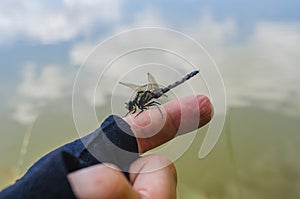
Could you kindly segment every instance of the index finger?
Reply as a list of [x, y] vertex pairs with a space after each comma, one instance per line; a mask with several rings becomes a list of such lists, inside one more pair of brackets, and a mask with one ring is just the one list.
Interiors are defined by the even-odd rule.
[[172, 139], [177, 135], [184, 134], [194, 130], [203, 126], [208, 123], [211, 119], [213, 113], [213, 109], [209, 98], [203, 95], [197, 94], [199, 95], [195, 95], [173, 100], [165, 104], [160, 106], [162, 113], [154, 108], [144, 111], [140, 114], [138, 116], [134, 115], [130, 115], [124, 118], [124, 119], [130, 126], [137, 139], [139, 151], [141, 153], [145, 152], [158, 146]]

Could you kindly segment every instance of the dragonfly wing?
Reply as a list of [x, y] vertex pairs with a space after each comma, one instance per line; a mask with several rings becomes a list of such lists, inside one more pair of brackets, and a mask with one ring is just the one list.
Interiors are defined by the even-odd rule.
[[128, 87], [132, 89], [133, 90], [138, 92], [139, 91], [143, 91], [143, 87], [135, 84], [129, 83], [119, 82], [120, 84]]
[[148, 90], [152, 91], [153, 90], [160, 90], [159, 86], [156, 81], [154, 77], [149, 73], [147, 73], [148, 77], [148, 82], [149, 80], [148, 86]]

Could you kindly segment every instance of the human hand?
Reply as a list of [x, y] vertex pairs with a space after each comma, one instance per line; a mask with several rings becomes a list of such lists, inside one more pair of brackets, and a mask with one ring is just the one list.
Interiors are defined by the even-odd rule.
[[[116, 166], [109, 164], [101, 164], [82, 169], [69, 174], [68, 177], [73, 190], [78, 198], [105, 198], [109, 199], [124, 198], [153, 198], [157, 199], [162, 198], [176, 198], [176, 171], [174, 165], [164, 157], [156, 155], [152, 155], [138, 159], [131, 166], [129, 170], [130, 176], [130, 183], [125, 177], [122, 172], [117, 169]], [[162, 144], [172, 139], [177, 135], [187, 133], [201, 127], [210, 121], [213, 111], [212, 106], [208, 98], [202, 95], [184, 97], [179, 100], [173, 100], [161, 106], [163, 114], [162, 120], [160, 112], [154, 109], [150, 109], [143, 112], [137, 117], [129, 115], [123, 119], [131, 126], [131, 128], [137, 138], [139, 153], [145, 152]], [[156, 171], [155, 168], [163, 168]]]

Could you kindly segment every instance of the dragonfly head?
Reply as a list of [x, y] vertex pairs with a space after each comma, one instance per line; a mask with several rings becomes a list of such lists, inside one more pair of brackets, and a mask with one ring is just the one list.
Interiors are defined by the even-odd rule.
[[127, 102], [129, 103], [125, 103], [125, 108], [129, 110], [130, 111], [132, 111], [134, 108], [133, 102], [131, 101]]

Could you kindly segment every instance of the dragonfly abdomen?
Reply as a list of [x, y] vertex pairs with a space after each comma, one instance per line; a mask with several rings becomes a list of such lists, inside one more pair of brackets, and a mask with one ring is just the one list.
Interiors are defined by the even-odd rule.
[[162, 95], [170, 90], [186, 81], [200, 72], [198, 71], [200, 70], [196, 70], [192, 72], [183, 77], [181, 80], [177, 81], [172, 84], [171, 84], [166, 87], [161, 89], [161, 95]]

